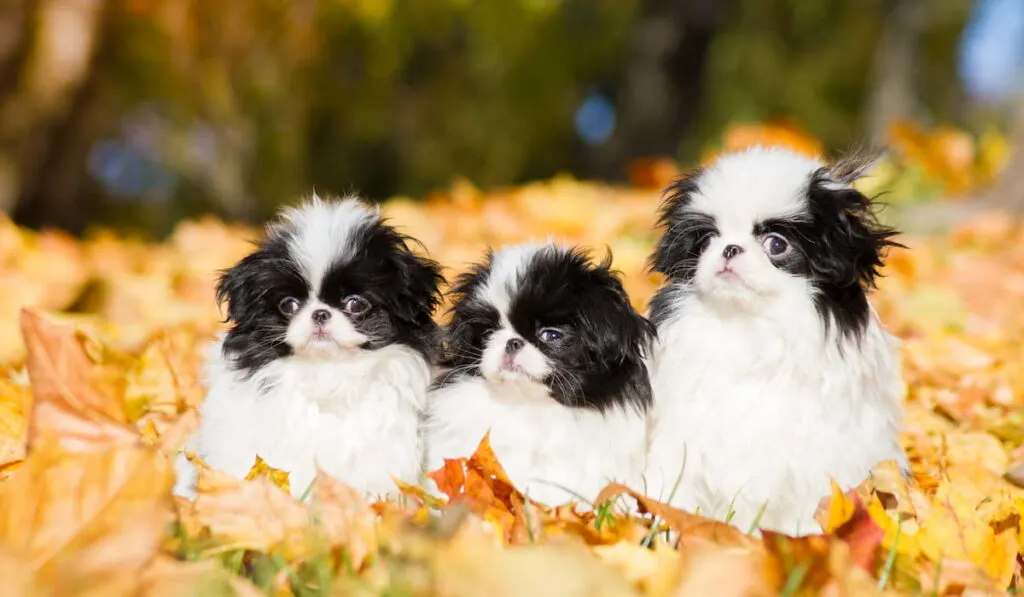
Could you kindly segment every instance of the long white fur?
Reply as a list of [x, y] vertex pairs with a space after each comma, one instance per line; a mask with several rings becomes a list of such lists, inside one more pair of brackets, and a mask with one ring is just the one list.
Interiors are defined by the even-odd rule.
[[[893, 458], [906, 467], [906, 459], [897, 437], [901, 416], [901, 386], [895, 339], [885, 332], [874, 313], [860, 342], [827, 334], [814, 305], [812, 287], [804, 280], [774, 269], [750, 231], [754, 222], [767, 217], [791, 215], [801, 211], [800, 195], [810, 173], [822, 164], [784, 151], [753, 150], [723, 158], [700, 178], [701, 193], [694, 198], [694, 208], [715, 216], [721, 233], [706, 249], [691, 288], [670, 287], [676, 298], [675, 316], [660, 324], [651, 366], [655, 405], [651, 415], [652, 433], [646, 481], [650, 494], [686, 509], [724, 520], [747, 532], [754, 525], [794, 535], [821, 532], [813, 514], [820, 500], [830, 492], [830, 476], [845, 488], [860, 484], [878, 462]], [[725, 244], [739, 244], [746, 250], [733, 264], [743, 282], [727, 280], [715, 275]]]
[[628, 408], [600, 412], [567, 408], [553, 399], [544, 385], [529, 378], [542, 376], [550, 367], [542, 353], [528, 343], [521, 352], [518, 363], [528, 375], [499, 370], [500, 353], [509, 337], [518, 336], [508, 323], [508, 309], [526, 263], [536, 250], [547, 250], [541, 245], [517, 245], [496, 253], [489, 280], [475, 297], [488, 302], [499, 311], [502, 328], [490, 337], [482, 359], [483, 378], [465, 378], [430, 393], [426, 430], [427, 468], [433, 470], [443, 465], [444, 458], [470, 457], [488, 430], [491, 446], [512, 482], [534, 500], [550, 505], [576, 501], [585, 507], [610, 481], [619, 481], [637, 488], [645, 465], [645, 421], [642, 415]]
[[[205, 371], [208, 392], [200, 409], [201, 426], [186, 446], [212, 467], [243, 478], [259, 456], [271, 466], [289, 471], [291, 494], [301, 497], [314, 479], [317, 468], [372, 496], [383, 496], [396, 491], [392, 476], [411, 484], [418, 481], [422, 463], [422, 444], [418, 427], [432, 373], [420, 352], [399, 344], [372, 351], [355, 348], [365, 340], [339, 311], [333, 309], [329, 332], [335, 343], [317, 342], [302, 344], [312, 331], [308, 316], [314, 308], [330, 308], [313, 299], [295, 315], [286, 335], [296, 354], [267, 364], [246, 380], [244, 372], [233, 370], [221, 349], [222, 337], [210, 346]], [[352, 229], [377, 215], [351, 198], [336, 204], [314, 200], [286, 214], [298, 231], [289, 246], [311, 288], [316, 290], [331, 263], [353, 252], [348, 240]], [[194, 497], [195, 470], [182, 454], [176, 462], [178, 478], [174, 493]]]

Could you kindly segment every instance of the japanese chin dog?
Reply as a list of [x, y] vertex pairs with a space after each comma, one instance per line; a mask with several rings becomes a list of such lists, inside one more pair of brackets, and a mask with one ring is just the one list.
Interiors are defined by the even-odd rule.
[[860, 484], [880, 461], [895, 459], [906, 472], [907, 461], [897, 436], [901, 420], [901, 384], [895, 339], [885, 332], [867, 298], [896, 232], [878, 222], [871, 201], [851, 185], [872, 165], [870, 161], [853, 159], [830, 165], [781, 149], [756, 148], [723, 156], [713, 164], [680, 179], [667, 189], [658, 224], [664, 231], [651, 258], [652, 269], [668, 279], [651, 301], [649, 314], [659, 337], [651, 357], [651, 375], [654, 398], [649, 466], [645, 476], [651, 495], [683, 508], [728, 521], [745, 532], [763, 528], [794, 535], [821, 532], [813, 516], [820, 499], [830, 494], [830, 476], [845, 489]]
[[444, 365], [449, 370], [436, 380], [430, 392], [426, 431], [428, 469], [442, 467], [445, 458], [469, 457], [488, 431], [493, 451], [514, 484], [533, 500], [553, 506], [572, 501], [586, 505], [612, 480], [637, 486], [645, 465], [646, 436], [645, 415], [653, 397], [644, 360], [654, 329], [632, 307], [618, 277], [610, 269], [610, 260], [595, 265], [582, 250], [551, 244], [524, 244], [489, 253], [485, 263], [462, 275], [453, 285], [451, 319], [445, 330]]
[[[410, 250], [410, 240], [385, 223], [378, 211], [352, 198], [327, 201], [314, 197], [300, 206], [284, 210], [255, 251], [221, 275], [217, 289], [218, 302], [226, 302], [230, 329], [213, 344], [206, 368], [207, 394], [200, 410], [201, 424], [189, 447], [211, 467], [244, 478], [258, 455], [269, 465], [289, 472], [291, 493], [301, 497], [319, 469], [374, 497], [394, 491], [393, 477], [412, 483], [419, 481], [423, 454], [419, 426], [437, 352], [439, 331], [431, 316], [439, 302], [440, 266]], [[194, 472], [182, 455], [178, 461], [177, 494], [193, 495]]]

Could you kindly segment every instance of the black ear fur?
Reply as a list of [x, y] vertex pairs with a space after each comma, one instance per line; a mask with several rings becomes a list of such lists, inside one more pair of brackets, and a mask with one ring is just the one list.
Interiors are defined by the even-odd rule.
[[[588, 313], [603, 313], [609, 315], [602, 320], [592, 322], [581, 331], [586, 335], [588, 345], [596, 347], [596, 353], [601, 361], [608, 365], [617, 365], [642, 362], [656, 333], [652, 324], [633, 309], [618, 272], [611, 269], [612, 255], [609, 249], [604, 259], [591, 270], [593, 292], [580, 298], [584, 303], [582, 310]], [[579, 253], [581, 259], [586, 260], [586, 255]]]
[[219, 306], [227, 305], [225, 321], [242, 322], [248, 318], [251, 312], [260, 310], [259, 303], [267, 289], [272, 287], [281, 273], [290, 273], [296, 277], [300, 276], [294, 264], [287, 258], [282, 242], [277, 239], [270, 239], [257, 245], [257, 250], [243, 258], [231, 268], [221, 271], [215, 291], [215, 297]]
[[[865, 170], [861, 167], [842, 166], [822, 168], [813, 174], [808, 187], [808, 206], [822, 245], [809, 264], [814, 277], [841, 287], [857, 286], [866, 290], [873, 287], [882, 267], [888, 248], [904, 246], [892, 240], [898, 231], [881, 223], [877, 217], [872, 200], [850, 185]], [[841, 173], [837, 179], [834, 175], [835, 171]]]
[[693, 194], [699, 190], [699, 179], [704, 169], [697, 168], [679, 177], [665, 189], [657, 220], [656, 227], [662, 230], [662, 234], [657, 243], [654, 251], [647, 262], [650, 271], [660, 273], [670, 277], [676, 269], [678, 264], [691, 257], [693, 247], [689, 245], [685, 228], [680, 225], [680, 214], [690, 204]]

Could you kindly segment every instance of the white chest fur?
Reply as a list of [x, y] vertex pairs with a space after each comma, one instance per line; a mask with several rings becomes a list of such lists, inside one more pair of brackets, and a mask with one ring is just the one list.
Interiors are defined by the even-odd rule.
[[645, 464], [645, 426], [643, 416], [631, 410], [614, 409], [603, 414], [595, 411], [565, 408], [534, 387], [512, 386], [496, 389], [480, 378], [463, 380], [431, 393], [426, 435], [428, 468], [435, 469], [443, 465], [443, 458], [469, 457], [489, 430], [492, 449], [514, 484], [534, 500], [554, 506], [571, 500], [584, 504], [593, 499], [612, 480], [637, 486]]
[[905, 457], [896, 435], [900, 421], [898, 364], [893, 351], [894, 340], [886, 334], [873, 316], [860, 341], [824, 342], [822, 327], [812, 307], [751, 316], [733, 316], [716, 312], [692, 298], [683, 298], [682, 314], [659, 325], [659, 343], [652, 357], [652, 382], [655, 399], [647, 483], [653, 496], [666, 500], [678, 481], [672, 503], [723, 520], [729, 515], [733, 524], [746, 531], [759, 519], [759, 526], [793, 534], [821, 532], [812, 516], [820, 498], [828, 494], [830, 475], [846, 488], [860, 483], [876, 463], [892, 457], [905, 466]]
[[[300, 496], [313, 480], [318, 466], [327, 473], [372, 496], [395, 492], [392, 476], [413, 484], [418, 480], [422, 462], [422, 445], [418, 429], [431, 372], [420, 354], [407, 347], [397, 345], [353, 355], [349, 360], [311, 361], [293, 357], [274, 361], [247, 379], [229, 368], [216, 344], [207, 368], [208, 394], [201, 408], [201, 425], [192, 443], [196, 452], [208, 465], [238, 477], [245, 476], [258, 454], [271, 466], [289, 471], [292, 494]], [[189, 477], [179, 461], [179, 492], [188, 494]]]

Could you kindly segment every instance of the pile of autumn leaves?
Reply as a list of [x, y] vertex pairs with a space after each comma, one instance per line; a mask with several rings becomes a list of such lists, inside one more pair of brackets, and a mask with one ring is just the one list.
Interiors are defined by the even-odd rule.
[[[245, 254], [257, 233], [210, 220], [183, 223], [165, 244], [151, 245], [102, 232], [79, 242], [55, 233], [29, 233], [0, 221], [0, 359], [8, 364], [0, 381], [0, 587], [2, 595], [317, 595], [340, 594], [461, 595], [752, 595], [999, 594], [1021, 585], [1024, 498], [1024, 411], [1024, 227], [997, 213], [967, 221], [943, 238], [904, 239], [910, 250], [894, 252], [875, 302], [883, 320], [901, 338], [907, 384], [905, 441], [915, 477], [909, 485], [885, 464], [854, 493], [836, 492], [818, 516], [828, 534], [797, 539], [767, 533], [755, 540], [727, 526], [638, 497], [647, 516], [626, 518], [618, 507], [631, 490], [613, 485], [594, 498], [594, 510], [550, 509], [531, 503], [508, 482], [485, 442], [469, 460], [454, 461], [431, 475], [450, 500], [437, 500], [416, 487], [402, 487], [400, 500], [370, 504], [336, 480], [321, 476], [304, 504], [286, 494], [287, 475], [256, 461], [247, 481], [203, 470], [195, 503], [172, 497], [171, 454], [196, 425], [203, 346], [221, 324], [213, 296], [214, 272]], [[657, 190], [613, 188], [561, 179], [484, 195], [465, 183], [422, 203], [395, 199], [384, 211], [453, 271], [477, 259], [484, 246], [521, 241], [541, 231], [600, 250], [608, 244], [638, 307], [642, 309], [659, 281], [642, 268], [652, 242]]]

